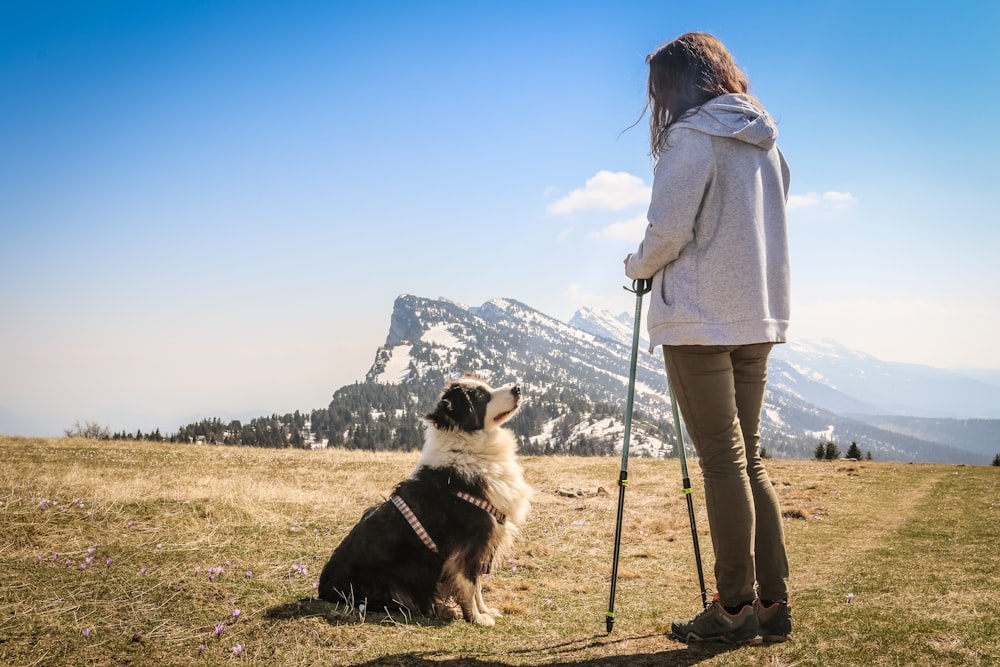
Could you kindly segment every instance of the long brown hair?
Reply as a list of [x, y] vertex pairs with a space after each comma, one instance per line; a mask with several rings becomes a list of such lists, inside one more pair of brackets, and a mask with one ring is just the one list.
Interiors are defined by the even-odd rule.
[[667, 131], [671, 125], [713, 98], [728, 93], [749, 93], [749, 83], [727, 48], [715, 37], [706, 33], [690, 32], [664, 44], [646, 58], [649, 68], [647, 105], [650, 110], [650, 149], [654, 157], [665, 147]]

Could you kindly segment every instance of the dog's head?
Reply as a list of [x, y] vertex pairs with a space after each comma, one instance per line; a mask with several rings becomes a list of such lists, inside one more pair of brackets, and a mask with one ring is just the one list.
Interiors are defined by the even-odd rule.
[[519, 407], [521, 394], [520, 388], [515, 384], [510, 384], [494, 389], [477, 376], [468, 375], [451, 381], [445, 386], [435, 409], [424, 418], [435, 427], [442, 430], [459, 430], [467, 432], [496, 429], [513, 416]]

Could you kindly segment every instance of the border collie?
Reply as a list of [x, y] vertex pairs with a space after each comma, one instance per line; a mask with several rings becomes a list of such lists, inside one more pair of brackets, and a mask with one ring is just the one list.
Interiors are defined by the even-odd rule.
[[494, 389], [472, 374], [447, 383], [434, 410], [425, 416], [425, 443], [413, 474], [397, 486], [388, 500], [368, 509], [332, 554], [319, 579], [319, 597], [330, 602], [344, 602], [373, 611], [396, 609], [432, 616], [457, 618], [455, 603], [466, 621], [492, 627], [500, 612], [484, 604], [480, 577], [489, 570], [498, 553], [509, 547], [527, 517], [532, 489], [524, 480], [521, 466], [516, 459], [516, 442], [512, 433], [501, 426], [518, 410], [521, 394], [519, 386], [511, 384]]

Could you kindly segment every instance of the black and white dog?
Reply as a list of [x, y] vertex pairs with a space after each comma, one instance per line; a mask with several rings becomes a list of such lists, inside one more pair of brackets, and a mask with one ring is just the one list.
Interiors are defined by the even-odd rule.
[[527, 517], [532, 491], [516, 458], [516, 441], [513, 434], [502, 426], [520, 407], [520, 388], [513, 384], [494, 389], [475, 376], [468, 375], [447, 383], [433, 412], [425, 415], [425, 441], [418, 464], [411, 476], [397, 486], [388, 501], [368, 509], [330, 557], [319, 579], [319, 597], [332, 602], [348, 601], [372, 611], [402, 609], [427, 615], [446, 616], [456, 602], [465, 620], [491, 627], [500, 611], [487, 607], [483, 600], [480, 576], [489, 570], [495, 556], [509, 546]]

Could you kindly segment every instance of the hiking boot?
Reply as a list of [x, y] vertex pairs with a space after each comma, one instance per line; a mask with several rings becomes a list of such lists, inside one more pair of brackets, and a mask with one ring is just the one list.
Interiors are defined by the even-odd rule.
[[759, 624], [759, 632], [763, 640], [767, 642], [785, 642], [791, 637], [792, 629], [792, 619], [791, 608], [786, 601], [775, 601], [769, 606], [765, 606], [761, 601], [755, 603], [757, 617]]
[[761, 645], [762, 640], [758, 633], [759, 625], [754, 606], [750, 604], [743, 606], [737, 614], [728, 613], [717, 599], [691, 621], [674, 621], [671, 625], [671, 633], [674, 638], [684, 643], [705, 642], [722, 642], [739, 645]]

